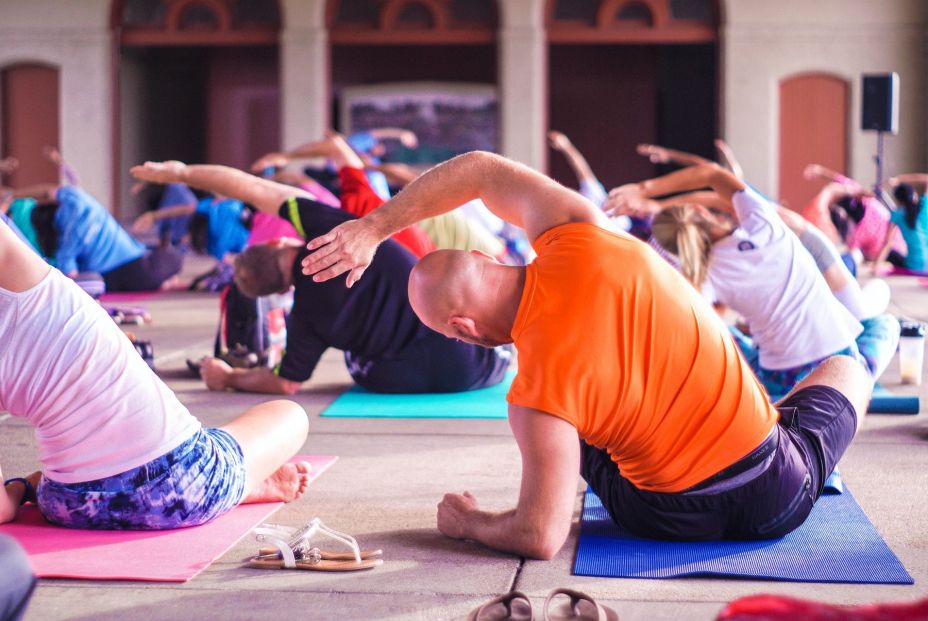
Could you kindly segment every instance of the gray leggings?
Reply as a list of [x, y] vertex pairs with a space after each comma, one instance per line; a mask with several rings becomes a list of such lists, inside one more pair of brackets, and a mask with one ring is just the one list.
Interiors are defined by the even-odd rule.
[[0, 621], [19, 621], [23, 616], [37, 580], [30, 569], [26, 555], [15, 540], [4, 535], [0, 535]]

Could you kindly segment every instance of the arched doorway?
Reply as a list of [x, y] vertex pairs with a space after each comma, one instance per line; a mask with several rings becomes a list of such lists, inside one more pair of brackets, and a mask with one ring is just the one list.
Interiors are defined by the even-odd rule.
[[280, 140], [280, 110], [278, 42], [282, 19], [278, 0], [114, 0], [112, 18], [116, 38], [118, 113], [117, 137], [118, 169], [114, 175], [123, 207], [122, 216], [138, 212], [145, 207], [129, 195], [124, 170], [142, 160], [178, 159], [190, 162], [209, 162], [244, 168], [260, 154], [278, 148]]
[[821, 73], [809, 73], [794, 76], [781, 80], [779, 86], [779, 200], [792, 209], [799, 210], [822, 188], [823, 180], [806, 180], [801, 174], [809, 163], [817, 163], [844, 174], [847, 163], [847, 113], [849, 89], [846, 81], [838, 77]]
[[[548, 106], [550, 128], [564, 132], [581, 150], [606, 188], [652, 176], [659, 171], [646, 159], [635, 154], [635, 146], [641, 142], [656, 143], [713, 158], [718, 116], [718, 52], [717, 48], [718, 6], [714, 0], [548, 0], [546, 18], [549, 43]], [[576, 187], [576, 180], [563, 157], [551, 157], [549, 167], [550, 175], [569, 186]]]
[[[370, 129], [369, 124], [393, 123], [420, 133], [420, 149], [411, 153], [400, 148], [392, 154], [394, 159], [415, 163], [443, 158], [469, 148], [498, 148], [498, 137], [495, 89], [497, 82], [496, 32], [498, 22], [496, 0], [328, 0], [326, 17], [331, 45], [331, 83], [334, 126], [343, 131]], [[477, 142], [457, 141], [433, 122], [441, 123], [442, 101], [474, 112], [456, 116], [468, 123], [475, 114], [474, 128], [483, 138]], [[375, 103], [381, 110], [372, 112], [370, 105]], [[427, 107], [429, 119], [423, 119], [423, 112]]]
[[41, 64], [22, 63], [5, 67], [0, 74], [0, 93], [2, 97], [0, 108], [3, 112], [0, 133], [2, 140], [1, 157], [14, 156], [20, 161], [19, 169], [4, 179], [5, 184], [14, 187], [24, 187], [41, 183], [57, 183], [59, 173], [57, 168], [42, 155], [42, 149], [47, 146], [59, 148], [59, 72], [57, 68]]

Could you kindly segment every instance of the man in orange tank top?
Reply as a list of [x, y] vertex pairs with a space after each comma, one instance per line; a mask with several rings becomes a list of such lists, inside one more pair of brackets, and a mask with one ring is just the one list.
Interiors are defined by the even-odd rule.
[[[482, 512], [471, 494], [447, 494], [438, 507], [438, 528], [449, 537], [473, 539], [494, 548], [537, 558], [551, 558], [562, 546], [569, 531], [575, 503], [578, 470], [598, 494], [616, 522], [639, 536], [676, 539], [761, 538], [782, 536], [803, 523], [832, 469], [853, 437], [869, 398], [867, 375], [860, 364], [847, 356], [829, 359], [774, 408], [715, 313], [694, 289], [648, 246], [619, 231], [585, 198], [530, 169], [490, 153], [471, 152], [431, 169], [383, 207], [361, 219], [344, 223], [311, 242], [302, 269], [320, 282], [346, 272], [349, 288], [362, 276], [378, 244], [392, 232], [478, 197], [501, 218], [525, 229], [539, 257], [527, 267], [505, 266], [479, 254], [442, 250], [424, 257], [410, 275], [409, 296], [414, 309], [425, 324], [446, 336], [486, 346], [514, 342], [519, 352], [519, 370], [508, 396], [510, 424], [523, 457], [522, 484], [516, 508], [502, 513]], [[745, 188], [734, 179], [720, 189], [727, 198]]]

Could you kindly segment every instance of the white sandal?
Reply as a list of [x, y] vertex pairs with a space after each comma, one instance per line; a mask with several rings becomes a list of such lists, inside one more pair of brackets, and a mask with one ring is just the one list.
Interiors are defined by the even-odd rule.
[[[301, 528], [295, 528], [272, 524], [265, 524], [255, 529], [256, 539], [260, 542], [267, 542], [273, 544], [275, 548], [261, 548], [258, 554], [248, 560], [248, 566], [271, 569], [299, 569], [325, 571], [352, 571], [372, 568], [382, 564], [382, 550], [361, 550], [353, 537], [330, 528], [323, 524], [319, 518], [315, 518]], [[323, 551], [310, 543], [319, 533], [343, 544], [349, 548], [349, 552], [335, 552]]]

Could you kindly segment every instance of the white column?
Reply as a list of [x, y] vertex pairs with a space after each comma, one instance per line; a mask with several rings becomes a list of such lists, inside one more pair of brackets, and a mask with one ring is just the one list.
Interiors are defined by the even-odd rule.
[[546, 169], [546, 146], [545, 142], [547, 83], [547, 56], [544, 26], [544, 0], [500, 0], [501, 24], [498, 41], [501, 154], [542, 171]]
[[330, 124], [329, 114], [330, 82], [328, 34], [325, 25], [325, 0], [282, 0], [284, 26], [280, 40], [281, 118], [281, 138], [283, 148], [290, 148], [315, 137], [320, 137]]

